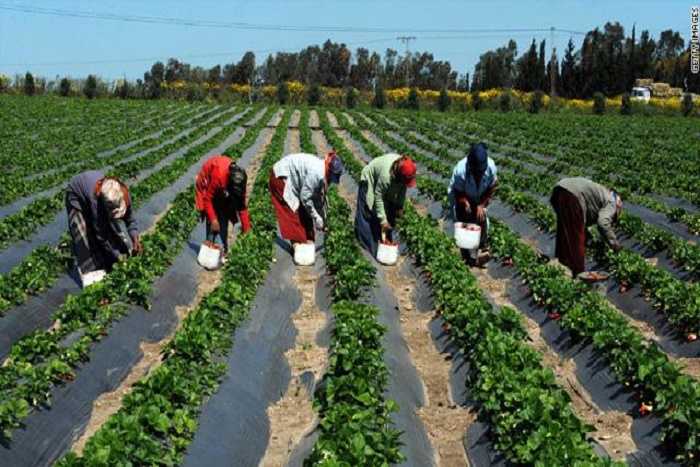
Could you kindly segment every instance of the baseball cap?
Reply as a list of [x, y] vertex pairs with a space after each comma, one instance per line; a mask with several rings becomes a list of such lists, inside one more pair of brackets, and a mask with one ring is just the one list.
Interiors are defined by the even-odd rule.
[[399, 180], [403, 183], [409, 188], [410, 188], [416, 185], [416, 177], [417, 169], [415, 163], [409, 158], [404, 159], [399, 167]]

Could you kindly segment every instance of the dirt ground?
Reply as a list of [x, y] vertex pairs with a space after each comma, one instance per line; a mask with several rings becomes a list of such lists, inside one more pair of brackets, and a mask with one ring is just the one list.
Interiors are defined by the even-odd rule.
[[[574, 412], [580, 419], [591, 425], [595, 426], [597, 430], [593, 435], [606, 449], [611, 456], [618, 460], [624, 460], [627, 453], [637, 450], [631, 436], [632, 418], [622, 412], [601, 410], [593, 401], [576, 377], [576, 365], [574, 361], [560, 358], [546, 343], [541, 336], [539, 325], [525, 316], [525, 324], [532, 342], [528, 342], [533, 348], [543, 355], [543, 364], [554, 372], [558, 385], [570, 395], [572, 402], [571, 406]], [[508, 297], [507, 288], [508, 280], [498, 280], [491, 278], [485, 269], [472, 268], [472, 273], [476, 278], [481, 288], [501, 307], [506, 306], [515, 308]]]
[[316, 109], [310, 111], [309, 116], [309, 126], [312, 128], [317, 128], [320, 126], [320, 122], [318, 112]]
[[329, 121], [331, 125], [334, 129], [339, 127], [338, 122], [336, 117], [332, 112], [328, 111], [326, 111]]
[[412, 299], [415, 288], [415, 279], [400, 274], [406, 258], [402, 256], [396, 266], [384, 266], [388, 283], [398, 300], [400, 315], [401, 330], [410, 350], [411, 361], [416, 368], [424, 384], [426, 404], [418, 410], [418, 414], [435, 449], [437, 457], [435, 465], [448, 466], [462, 466], [468, 464], [463, 442], [470, 425], [476, 420], [476, 414], [463, 407], [454, 404], [450, 386], [450, 377], [452, 369], [451, 357], [438, 353], [427, 327], [436, 313], [422, 313], [418, 311]]
[[[445, 356], [440, 354], [435, 347], [428, 329], [428, 324], [435, 313], [419, 313], [412, 299], [415, 286], [414, 280], [399, 273], [406, 258], [401, 258], [398, 266], [384, 267], [388, 284], [398, 301], [400, 316], [401, 330], [409, 348], [411, 360], [423, 382], [426, 404], [417, 413], [421, 420], [436, 452], [435, 464], [445, 466], [459, 466], [468, 465], [462, 441], [470, 424], [477, 417], [464, 408], [454, 405], [449, 384], [449, 379], [451, 372], [451, 361]], [[341, 184], [339, 192], [354, 210], [356, 203], [356, 194], [348, 192]], [[352, 151], [346, 132], [338, 132], [345, 142], [348, 149]], [[358, 161], [362, 162], [361, 156], [355, 154]], [[316, 139], [316, 145], [320, 144], [321, 137]]]
[[270, 438], [267, 451], [261, 465], [270, 466], [283, 466], [292, 450], [308, 432], [314, 428], [317, 422], [317, 416], [312, 406], [313, 394], [309, 394], [300, 376], [308, 371], [312, 372], [316, 381], [320, 381], [324, 374], [328, 361], [328, 348], [320, 347], [316, 344], [316, 336], [327, 324], [326, 315], [317, 308], [315, 297], [315, 288], [319, 278], [313, 271], [313, 267], [299, 267], [293, 279], [302, 296], [301, 306], [292, 316], [292, 321], [298, 332], [294, 347], [285, 353], [291, 372], [291, 381], [286, 393], [278, 402], [268, 408], [267, 412], [270, 422]]
[[[142, 342], [140, 347], [143, 353], [141, 360], [137, 362], [124, 380], [115, 391], [103, 394], [94, 402], [91, 417], [83, 434], [71, 445], [71, 449], [81, 455], [88, 439], [93, 436], [112, 414], [116, 413], [122, 406], [123, 398], [132, 392], [134, 383], [151, 373], [162, 364], [161, 349], [170, 342], [189, 312], [197, 307], [203, 297], [218, 286], [221, 281], [221, 271], [201, 271], [198, 277], [198, 288], [194, 299], [186, 306], [175, 307], [179, 325], [164, 339], [154, 343]], [[249, 194], [261, 160], [274, 134], [270, 132], [258, 152], [254, 157], [248, 170], [248, 189]]]

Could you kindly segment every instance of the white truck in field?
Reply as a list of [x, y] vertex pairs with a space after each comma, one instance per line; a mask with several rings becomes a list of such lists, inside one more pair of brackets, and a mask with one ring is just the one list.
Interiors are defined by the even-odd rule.
[[634, 86], [630, 95], [630, 99], [636, 101], [650, 102], [651, 94], [651, 89], [648, 87]]

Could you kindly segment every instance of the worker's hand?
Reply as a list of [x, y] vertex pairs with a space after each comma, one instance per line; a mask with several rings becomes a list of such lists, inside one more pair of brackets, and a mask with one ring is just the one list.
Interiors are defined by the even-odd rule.
[[462, 205], [467, 216], [471, 216], [472, 212], [471, 207], [469, 202], [465, 202], [463, 203], [459, 203]]
[[120, 263], [125, 261], [126, 259], [126, 255], [122, 254], [118, 254], [117, 257], [117, 262]]
[[238, 213], [241, 221], [241, 232], [244, 234], [250, 231], [251, 230], [251, 226], [248, 212], [247, 210], [243, 210]]
[[218, 234], [220, 231], [220, 224], [217, 218], [211, 224], [210, 229], [212, 234]]
[[383, 232], [387, 232], [392, 230], [392, 226], [386, 221], [383, 221], [381, 225], [381, 231]]
[[478, 204], [476, 211], [476, 220], [481, 223], [486, 221], [486, 210], [483, 206], [479, 205]]
[[325, 226], [322, 228], [322, 232], [325, 234], [326, 234], [330, 231], [329, 230], [328, 226]]
[[325, 228], [324, 222], [322, 218], [318, 217], [314, 219], [315, 227], [315, 228], [320, 231], [323, 231]]
[[400, 209], [396, 209], [395, 213], [395, 217], [398, 218], [402, 218], [404, 214], [404, 210], [401, 208]]
[[615, 253], [619, 253], [623, 248], [621, 244], [619, 243], [615, 243], [612, 247], [612, 248]]
[[140, 236], [135, 234], [132, 238], [133, 247], [132, 250], [132, 254], [137, 255], [142, 255], [143, 253], [143, 249], [142, 245], [140, 241]]

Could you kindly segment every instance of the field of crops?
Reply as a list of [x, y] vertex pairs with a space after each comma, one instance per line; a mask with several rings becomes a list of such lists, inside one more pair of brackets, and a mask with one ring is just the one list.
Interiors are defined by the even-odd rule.
[[[700, 133], [696, 119], [358, 110], [149, 101], [0, 97], [0, 466], [194, 465], [472, 465], [700, 465], [700, 244]], [[129, 184], [146, 254], [119, 263], [103, 282], [81, 291], [69, 249], [63, 188], [74, 173], [99, 168]], [[268, 188], [269, 169], [282, 155], [300, 151], [323, 155], [336, 148], [347, 170], [339, 186], [330, 190], [329, 232], [317, 240], [317, 261], [314, 267], [295, 267], [285, 242], [280, 241]], [[590, 248], [589, 266], [611, 272], [606, 283], [592, 286], [571, 279], [553, 258], [556, 219], [547, 199], [560, 177], [580, 175], [619, 189], [626, 203], [619, 230], [624, 248], [620, 254]], [[386, 151], [405, 153], [418, 163], [419, 175], [399, 227], [402, 254], [397, 267], [380, 266], [359, 247], [352, 228], [361, 167]], [[202, 271], [195, 258], [205, 234], [194, 205], [194, 182], [201, 164], [213, 153], [235, 157], [247, 171], [252, 234], [237, 236], [222, 270]], [[453, 225], [444, 215], [446, 184], [455, 165], [474, 141], [486, 141], [499, 170], [500, 187], [489, 209], [493, 258], [484, 269], [466, 267], [452, 238]]]

